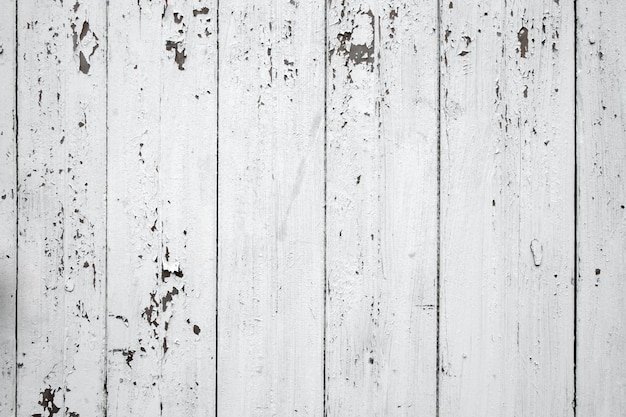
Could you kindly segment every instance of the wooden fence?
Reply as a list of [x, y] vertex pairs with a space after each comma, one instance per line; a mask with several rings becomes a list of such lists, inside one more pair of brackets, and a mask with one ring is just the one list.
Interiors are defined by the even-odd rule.
[[448, 417], [597, 417], [626, 415], [626, 9], [620, 0], [384, 0], [1, 0], [0, 40], [0, 416], [87, 417], [401, 416]]

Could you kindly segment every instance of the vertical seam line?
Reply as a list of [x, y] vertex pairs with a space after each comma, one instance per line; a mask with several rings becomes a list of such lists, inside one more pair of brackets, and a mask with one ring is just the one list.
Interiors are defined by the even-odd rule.
[[435, 416], [439, 417], [440, 413], [440, 321], [440, 314], [441, 286], [440, 282], [441, 238], [441, 109], [441, 28], [442, 24], [441, 7], [440, 1], [437, 1], [437, 67], [438, 71], [437, 80], [437, 216], [436, 245], [436, 345], [436, 376], [435, 381], [436, 385], [435, 390]]
[[216, 164], [216, 183], [215, 222], [216, 226], [215, 233], [215, 322], [215, 353], [214, 410], [214, 415], [217, 417], [218, 413], [218, 379], [219, 332], [219, 141], [219, 129], [220, 77], [220, 51], [219, 47], [220, 31], [220, 23], [219, 19], [220, 13], [220, 1], [216, 0], [216, 97], [216, 146], [215, 150]]
[[18, 102], [18, 83], [19, 79], [18, 72], [19, 62], [18, 57], [19, 39], [18, 35], [19, 15], [19, 2], [15, 0], [15, 66], [14, 107], [15, 167], [15, 219], [16, 223], [15, 238], [15, 291], [14, 295], [15, 299], [15, 312], [14, 335], [15, 339], [14, 374], [14, 384], [15, 388], [14, 399], [14, 412], [16, 417], [18, 412], [18, 379], [17, 375], [18, 371], [18, 287], [19, 283], [18, 279], [19, 271], [19, 181], [19, 151], [18, 147], [19, 127]]
[[324, 181], [323, 192], [324, 196], [323, 219], [323, 272], [324, 276], [323, 313], [323, 410], [324, 417], [327, 417], [327, 397], [326, 374], [326, 359], [327, 313], [328, 280], [327, 269], [327, 155], [327, 133], [328, 129], [327, 122], [327, 106], [328, 84], [328, 65], [329, 67], [328, 56], [328, 1], [324, 1], [324, 46], [323, 50], [324, 56], [324, 151]]
[[577, 78], [578, 68], [578, 53], [577, 49], [578, 45], [578, 14], [577, 1], [574, 0], [573, 4], [574, 10], [574, 103], [574, 202], [574, 267], [573, 300], [574, 304], [573, 319], [574, 323], [573, 336], [573, 397], [572, 404], [574, 417], [577, 415], [577, 327], [578, 315], [578, 195], [578, 162], [577, 147], [578, 137], [577, 133], [578, 119], [578, 108], [577, 104], [578, 92]]

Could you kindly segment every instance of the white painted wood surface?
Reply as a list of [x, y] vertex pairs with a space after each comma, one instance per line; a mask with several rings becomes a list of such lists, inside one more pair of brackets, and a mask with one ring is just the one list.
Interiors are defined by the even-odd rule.
[[529, 416], [534, 415], [573, 416], [574, 370], [574, 122], [574, 10], [572, 2], [547, 0], [501, 2], [501, 0], [475, 2], [450, 1], [442, 4], [441, 111], [441, 183], [440, 416]]
[[150, 1], [114, 2], [109, 5], [108, 162], [109, 181], [108, 192], [108, 416], [146, 415], [199, 416], [213, 415], [215, 410], [215, 287], [217, 106], [216, 1]]
[[220, 44], [219, 144], [218, 369], [217, 414], [227, 416], [318, 416], [323, 414], [324, 289], [324, 8], [321, 2], [282, 0], [274, 2], [220, 2], [219, 22]]
[[327, 102], [328, 128], [327, 167], [327, 261], [326, 410], [328, 416], [434, 416], [436, 405], [436, 299], [437, 255], [437, 41], [437, 2], [397, 1], [381, 4], [377, 2], [345, 1], [328, 3], [328, 85]]
[[577, 218], [578, 270], [577, 325], [577, 417], [626, 415], [626, 284], [625, 280], [626, 262], [626, 183], [626, 48], [623, 41], [623, 31], [626, 24], [626, 10], [622, 2], [610, 0], [583, 1], [577, 1], [578, 26], [577, 31], [577, 154], [578, 214]]
[[5, 0], [1, 4], [6, 13], [0, 13], [0, 80], [0, 96], [2, 100], [0, 104], [0, 415], [14, 416], [15, 410], [16, 354], [16, 314], [17, 254], [17, 186], [15, 97], [16, 87], [16, 14], [11, 12], [16, 10], [16, 0]]
[[429, 416], [612, 416], [626, 413], [624, 214], [626, 64], [621, 33], [626, 14], [618, 0], [559, 0], [450, 0], [235, 1], [201, 0], [75, 1], [5, 1], [0, 16], [0, 345], [0, 416]]
[[106, 124], [106, 6], [101, 1], [59, 2], [32, 1], [20, 3], [18, 9], [18, 110], [19, 233], [17, 329], [17, 415], [49, 415], [53, 414], [103, 416], [105, 403], [105, 258]]

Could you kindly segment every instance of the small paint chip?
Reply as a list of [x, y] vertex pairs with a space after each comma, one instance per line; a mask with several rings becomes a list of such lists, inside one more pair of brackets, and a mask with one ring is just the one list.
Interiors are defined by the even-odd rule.
[[80, 65], [79, 63], [79, 68], [80, 72], [85, 73], [83, 74], [88, 74], [90, 68], [90, 64], [87, 61], [82, 51], [79, 53]]
[[204, 7], [200, 9], [194, 9], [193, 12], [193, 16], [195, 17], [199, 15], [200, 14], [204, 14], [204, 15], [208, 14], [209, 10], [207, 7]]
[[519, 31], [517, 37], [518, 35], [518, 40], [520, 43], [520, 55], [522, 58], [526, 58], [526, 55], [528, 51], [528, 30], [526, 27], [522, 27]]
[[194, 325], [193, 328], [193, 332], [197, 335], [199, 335], [201, 331], [202, 330], [198, 327], [200, 326]]

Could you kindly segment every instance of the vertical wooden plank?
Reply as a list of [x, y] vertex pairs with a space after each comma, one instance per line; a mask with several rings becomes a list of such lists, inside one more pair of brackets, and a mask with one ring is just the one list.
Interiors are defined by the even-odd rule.
[[329, 2], [328, 19], [329, 64], [328, 69], [327, 227], [328, 291], [327, 297], [326, 378], [327, 415], [334, 416], [434, 416], [436, 405], [436, 294], [437, 259], [437, 88], [438, 70], [437, 1], [355, 1]]
[[18, 358], [17, 415], [104, 415], [105, 386], [105, 297], [104, 274], [105, 270], [106, 104], [106, 4], [101, 1], [54, 2], [37, 0], [20, 3], [18, 17], [18, 52], [19, 173]]
[[109, 179], [108, 360], [108, 416], [159, 415], [212, 416], [215, 408], [215, 282], [216, 194], [216, 1], [177, 0], [141, 2], [111, 2], [109, 16], [110, 49], [109, 60]]
[[626, 10], [622, 2], [611, 0], [577, 2], [577, 153], [578, 197], [577, 233], [578, 251], [577, 342], [577, 416], [626, 415], [626, 311], [624, 307], [626, 300], [626, 285], [624, 281], [626, 240], [625, 208], [626, 204], [626, 145], [624, 141], [626, 130], [626, 49], [623, 42], [623, 31], [626, 24]]
[[16, 0], [8, 0], [1, 3], [4, 12], [0, 14], [0, 77], [3, 81], [0, 85], [0, 95], [3, 99], [0, 103], [0, 223], [2, 230], [0, 234], [0, 415], [10, 416], [15, 414], [16, 364], [16, 342], [15, 338], [16, 312], [16, 284], [17, 250], [16, 243], [17, 229], [16, 150], [16, 114], [15, 109], [16, 57]]
[[574, 234], [574, 15], [573, 2], [547, 0], [462, 2], [453, 0], [442, 2], [441, 123], [441, 217], [440, 416], [531, 415], [571, 416], [573, 412]]
[[215, 416], [216, 345], [216, 281], [217, 157], [217, 0], [168, 0], [161, 37], [162, 62], [161, 113], [161, 152], [160, 179], [162, 235], [161, 239], [162, 261], [162, 290], [166, 291], [162, 303], [161, 319], [164, 326], [162, 375], [163, 385], [160, 389], [163, 403], [162, 416]]
[[220, 2], [219, 215], [218, 293], [218, 416], [323, 415], [324, 233], [324, 7], [322, 2], [285, 0], [261, 2], [251, 1]]

